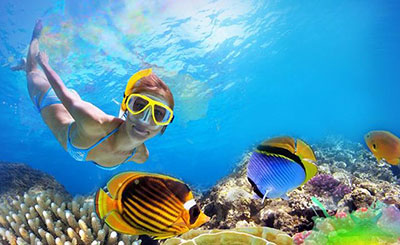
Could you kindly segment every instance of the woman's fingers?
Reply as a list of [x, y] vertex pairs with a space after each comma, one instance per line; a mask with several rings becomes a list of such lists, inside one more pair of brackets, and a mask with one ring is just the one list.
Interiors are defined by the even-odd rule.
[[37, 38], [39, 38], [40, 35], [43, 27], [42, 21], [40, 19], [36, 22], [32, 36], [32, 39]]
[[47, 54], [43, 51], [40, 51], [36, 57], [37, 62], [42, 65], [45, 64], [47, 64], [49, 59]]

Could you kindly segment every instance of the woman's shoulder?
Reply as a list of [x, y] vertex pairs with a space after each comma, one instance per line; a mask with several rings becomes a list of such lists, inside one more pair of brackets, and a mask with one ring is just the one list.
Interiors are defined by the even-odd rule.
[[112, 131], [114, 129], [120, 126], [124, 121], [124, 120], [114, 116], [108, 115], [105, 114], [98, 118], [97, 117], [96, 123], [92, 123], [90, 126], [86, 125], [85, 130], [86, 133], [92, 135], [102, 135], [106, 132]]
[[103, 129], [106, 129], [104, 130], [109, 131], [118, 127], [124, 122], [124, 120], [120, 118], [114, 116], [108, 115], [107, 116], [107, 117], [102, 120], [101, 124]]

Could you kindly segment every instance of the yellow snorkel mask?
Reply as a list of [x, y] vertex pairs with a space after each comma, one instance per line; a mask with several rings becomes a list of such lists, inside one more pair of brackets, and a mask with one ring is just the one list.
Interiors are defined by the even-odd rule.
[[131, 93], [137, 81], [144, 77], [148, 76], [152, 73], [152, 69], [151, 68], [138, 71], [133, 75], [129, 79], [124, 93], [124, 97], [122, 103], [121, 102], [120, 117], [124, 114], [127, 109], [131, 114], [136, 115], [140, 114], [146, 110], [150, 107], [153, 120], [156, 125], [163, 126], [167, 125], [172, 122], [173, 118], [173, 110], [168, 106], [161, 102], [144, 95], [136, 93]]

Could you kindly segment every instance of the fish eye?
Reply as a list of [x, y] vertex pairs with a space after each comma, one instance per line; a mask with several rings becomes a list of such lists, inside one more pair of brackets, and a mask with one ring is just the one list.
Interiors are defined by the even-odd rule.
[[376, 144], [373, 144], [373, 148], [376, 149]]
[[192, 207], [189, 209], [190, 219], [190, 224], [193, 224], [197, 219], [200, 213], [200, 209], [197, 204], [196, 205]]

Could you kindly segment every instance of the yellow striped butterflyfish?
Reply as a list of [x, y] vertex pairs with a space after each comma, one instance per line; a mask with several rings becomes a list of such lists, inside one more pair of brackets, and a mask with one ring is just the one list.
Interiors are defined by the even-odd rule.
[[113, 177], [107, 184], [105, 189], [102, 188], [98, 190], [95, 200], [95, 206], [97, 215], [106, 222], [109, 227], [118, 232], [133, 235], [147, 235], [157, 239], [163, 239], [182, 234], [192, 229], [200, 226], [209, 220], [209, 217], [204, 214], [196, 202], [192, 193], [188, 186], [180, 180], [165, 175], [137, 172], [123, 172]]

